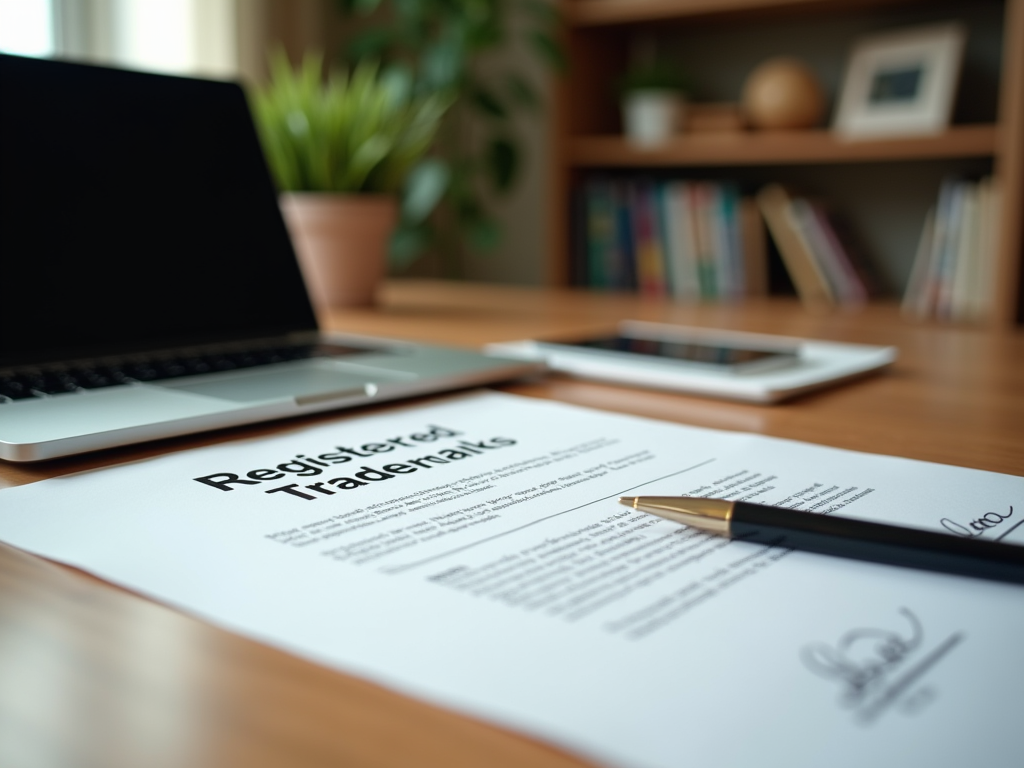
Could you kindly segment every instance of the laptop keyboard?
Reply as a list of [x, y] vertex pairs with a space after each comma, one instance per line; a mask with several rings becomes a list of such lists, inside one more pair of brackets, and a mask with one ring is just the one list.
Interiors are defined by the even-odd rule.
[[341, 356], [367, 352], [372, 350], [323, 343], [286, 346], [263, 347], [206, 354], [151, 357], [134, 356], [113, 362], [107, 360], [103, 365], [50, 366], [0, 373], [0, 403], [9, 401], [125, 384], [156, 381], [214, 372], [229, 371], [315, 357]]

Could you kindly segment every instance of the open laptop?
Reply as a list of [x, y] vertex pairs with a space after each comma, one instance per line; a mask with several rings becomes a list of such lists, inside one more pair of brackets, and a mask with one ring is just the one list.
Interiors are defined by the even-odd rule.
[[33, 461], [158, 438], [469, 386], [524, 375], [537, 367], [462, 350], [324, 334], [319, 331], [241, 88], [234, 84], [0, 55], [0, 459]]

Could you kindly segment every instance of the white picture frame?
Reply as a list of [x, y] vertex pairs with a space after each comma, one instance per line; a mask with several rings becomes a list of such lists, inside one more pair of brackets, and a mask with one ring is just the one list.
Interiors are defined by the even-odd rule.
[[920, 135], [934, 135], [947, 129], [951, 118], [966, 38], [966, 29], [961, 23], [951, 22], [877, 34], [862, 38], [855, 43], [848, 62], [833, 123], [833, 129], [840, 137], [851, 140]]

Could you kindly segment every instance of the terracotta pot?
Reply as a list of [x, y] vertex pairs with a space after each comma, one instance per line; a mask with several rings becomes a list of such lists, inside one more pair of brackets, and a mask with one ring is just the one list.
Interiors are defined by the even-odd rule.
[[316, 308], [369, 306], [375, 303], [377, 289], [385, 274], [389, 241], [397, 221], [398, 211], [397, 199], [392, 195], [300, 192], [288, 192], [280, 196], [281, 209], [290, 232], [309, 293]]

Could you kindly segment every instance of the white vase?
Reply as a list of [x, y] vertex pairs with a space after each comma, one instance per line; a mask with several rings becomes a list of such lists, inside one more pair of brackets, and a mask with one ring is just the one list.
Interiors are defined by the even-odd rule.
[[340, 307], [372, 306], [375, 302], [377, 290], [385, 274], [389, 242], [398, 218], [398, 201], [393, 195], [302, 192], [290, 192], [280, 195], [280, 205], [295, 247], [306, 285], [314, 305], [319, 310]]
[[623, 120], [626, 139], [632, 144], [641, 147], [657, 146], [670, 140], [682, 127], [685, 116], [685, 98], [677, 91], [665, 89], [642, 89], [629, 92], [623, 98]]

